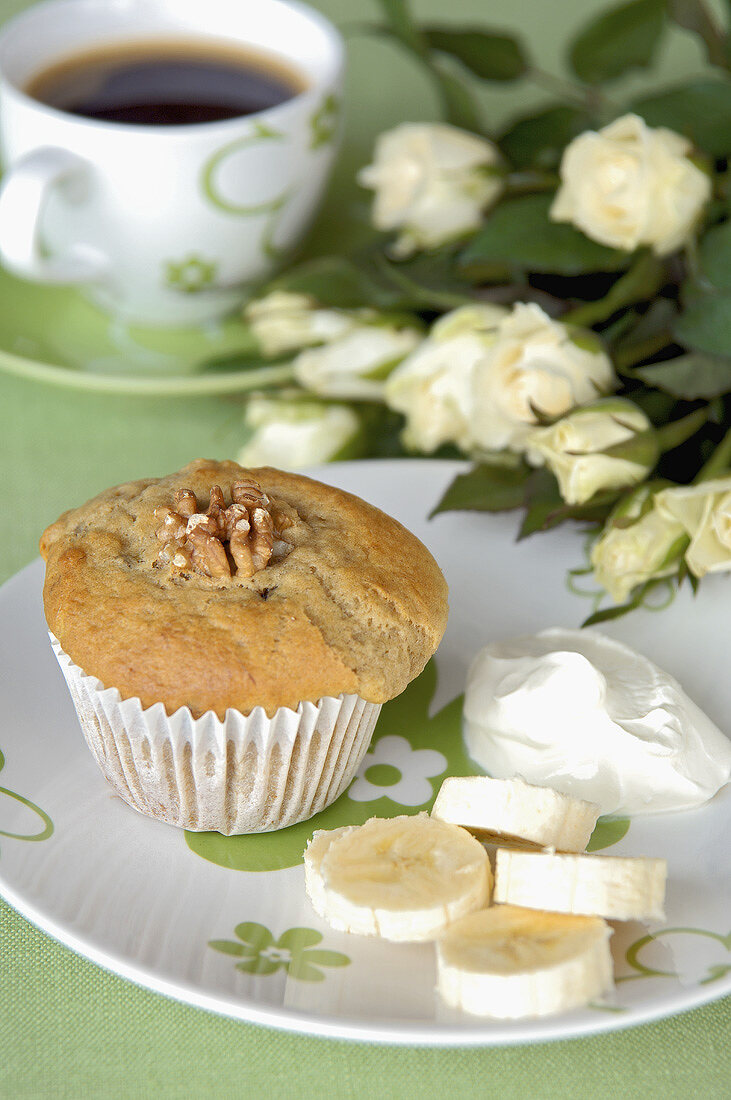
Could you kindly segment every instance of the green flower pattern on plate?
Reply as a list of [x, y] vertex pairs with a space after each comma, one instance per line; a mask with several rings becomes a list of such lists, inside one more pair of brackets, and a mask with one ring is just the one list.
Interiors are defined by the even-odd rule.
[[[44, 811], [28, 798], [5, 787], [0, 786], [0, 794], [5, 796], [23, 805], [37, 815], [44, 827], [34, 834], [21, 834], [0, 829], [0, 836], [22, 841], [36, 842], [48, 839], [54, 833], [54, 826], [52, 820]], [[0, 750], [0, 772], [5, 767], [5, 757]]]
[[165, 265], [165, 282], [167, 286], [174, 290], [187, 294], [197, 293], [209, 288], [213, 285], [217, 270], [216, 262], [206, 260], [200, 256], [192, 254], [180, 261], [168, 261]]
[[262, 975], [271, 975], [282, 969], [292, 978], [303, 981], [322, 982], [326, 976], [321, 968], [343, 967], [350, 964], [351, 959], [343, 953], [316, 947], [323, 939], [322, 934], [312, 928], [296, 927], [286, 930], [277, 940], [266, 926], [255, 922], [245, 922], [236, 926], [234, 933], [236, 940], [211, 940], [208, 945], [214, 950], [241, 960], [236, 965], [236, 969], [249, 974]]
[[[465, 776], [483, 774], [465, 752], [462, 736], [463, 695], [459, 695], [434, 714], [429, 713], [437, 682], [436, 664], [431, 660], [423, 672], [401, 695], [383, 706], [370, 749], [352, 786], [330, 806], [311, 819], [275, 832], [228, 837], [214, 832], [185, 832], [185, 838], [190, 849], [201, 857], [228, 869], [251, 872], [271, 871], [301, 864], [305, 847], [314, 830], [361, 824], [373, 816], [388, 817], [430, 810], [445, 775]], [[590, 844], [591, 850], [595, 851], [618, 842], [628, 830], [628, 819], [600, 819]], [[439, 766], [434, 766], [439, 756], [443, 758]], [[389, 771], [380, 770], [388, 764]]]
[[310, 141], [309, 146], [310, 150], [315, 150], [332, 142], [335, 138], [340, 108], [339, 99], [332, 93], [328, 93], [318, 107], [309, 118], [310, 131]]

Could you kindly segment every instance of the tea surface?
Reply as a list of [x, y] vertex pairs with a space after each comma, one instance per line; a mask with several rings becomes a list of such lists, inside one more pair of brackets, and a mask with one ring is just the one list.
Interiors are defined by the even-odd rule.
[[35, 75], [24, 90], [33, 98], [74, 115], [109, 122], [157, 126], [172, 126], [211, 122], [252, 114], [282, 104], [305, 89], [304, 76], [279, 57], [223, 43], [163, 39], [140, 42], [121, 42], [66, 57]]

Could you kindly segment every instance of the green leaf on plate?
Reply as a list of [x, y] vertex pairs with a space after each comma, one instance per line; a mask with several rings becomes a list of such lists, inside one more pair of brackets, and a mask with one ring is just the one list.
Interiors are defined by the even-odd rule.
[[644, 118], [648, 125], [655, 127], [664, 126], [686, 136], [700, 149], [711, 155], [720, 157], [727, 155], [731, 146], [731, 84], [718, 80], [698, 79], [654, 94], [636, 99], [632, 104], [632, 109]]
[[465, 511], [498, 512], [514, 509], [522, 505], [524, 501], [526, 483], [529, 475], [529, 468], [523, 462], [515, 465], [479, 464], [467, 473], [458, 475], [448, 488], [430, 516], [449, 511]]
[[530, 477], [527, 489], [527, 504], [525, 516], [518, 536], [519, 540], [539, 531], [545, 530], [554, 525], [551, 521], [553, 516], [559, 512], [563, 506], [563, 501], [560, 494], [557, 481], [553, 474], [545, 468], [533, 471]]
[[619, 842], [628, 832], [630, 825], [630, 819], [626, 817], [601, 816], [598, 820], [586, 849], [587, 852], [595, 852], [611, 846]]
[[533, 471], [529, 476], [526, 487], [526, 512], [517, 538], [521, 540], [532, 534], [551, 529], [569, 520], [574, 520], [592, 523], [604, 520], [609, 513], [619, 494], [615, 492], [598, 493], [592, 500], [582, 505], [568, 505], [562, 499], [555, 476], [545, 467]]
[[666, 21], [666, 0], [632, 0], [591, 20], [574, 40], [570, 48], [569, 59], [574, 71], [580, 79], [590, 84], [598, 84], [618, 78], [633, 68], [645, 68], [653, 63]]
[[459, 29], [438, 25], [430, 25], [424, 28], [425, 37], [431, 48], [456, 58], [477, 77], [486, 80], [504, 82], [514, 81], [524, 75], [528, 67], [528, 61], [520, 41], [513, 36], [488, 32], [477, 27], [464, 27]]
[[472, 263], [482, 264], [488, 262], [531, 271], [573, 276], [595, 271], [617, 270], [628, 262], [628, 255], [595, 243], [569, 224], [553, 222], [548, 218], [553, 196], [545, 194], [523, 196], [502, 201], [492, 212], [486, 223], [460, 255], [459, 262], [467, 271]]
[[499, 143], [508, 161], [519, 170], [534, 166], [551, 169], [559, 164], [564, 148], [576, 136], [591, 126], [591, 119], [585, 110], [572, 106], [561, 105], [551, 107], [516, 122], [504, 133]]
[[677, 358], [635, 369], [632, 376], [649, 386], [659, 388], [670, 394], [687, 400], [704, 399], [708, 400], [731, 392], [731, 358], [723, 358], [709, 355], [699, 352], [693, 352]]
[[617, 605], [599, 610], [595, 612], [582, 622], [582, 627], [587, 627], [595, 625], [622, 617], [640, 606], [646, 591], [647, 584], [636, 589], [633, 597], [626, 603], [622, 605]]

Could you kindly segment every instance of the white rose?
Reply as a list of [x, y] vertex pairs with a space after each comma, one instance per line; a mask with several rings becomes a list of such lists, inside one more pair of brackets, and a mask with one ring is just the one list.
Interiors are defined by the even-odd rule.
[[315, 301], [307, 295], [274, 290], [263, 298], [250, 302], [244, 310], [244, 316], [260, 346], [262, 353], [268, 357], [274, 357], [305, 347], [329, 342], [350, 329], [354, 323], [353, 318], [347, 313], [337, 310], [317, 308]]
[[703, 207], [712, 194], [710, 178], [690, 160], [691, 143], [679, 134], [664, 128], [650, 129], [640, 117], [629, 113], [597, 132], [588, 130], [572, 141], [564, 151], [560, 171], [562, 183], [549, 214], [554, 221], [571, 222], [594, 241], [630, 252], [641, 245], [650, 246], [657, 255], [665, 255], [680, 247], [692, 234]]
[[599, 538], [592, 548], [591, 557], [595, 578], [618, 605], [626, 601], [635, 587], [651, 580], [675, 574], [687, 540], [682, 525], [663, 516], [655, 506], [656, 498], [649, 487], [642, 487], [616, 509]]
[[537, 423], [536, 410], [548, 418], [560, 417], [576, 406], [593, 402], [598, 396], [615, 388], [616, 380], [610, 360], [592, 334], [575, 332], [559, 322], [551, 320], [538, 305], [518, 303], [500, 325], [489, 353], [476, 366], [473, 374], [470, 419], [471, 434], [475, 445], [485, 450], [522, 449], [526, 439]]
[[710, 572], [719, 572], [731, 570], [731, 475], [694, 485], [668, 489], [659, 493], [655, 504], [662, 515], [681, 524], [691, 541], [685, 555], [688, 567], [695, 576], [701, 577]]
[[351, 400], [383, 400], [385, 380], [394, 368], [423, 338], [418, 330], [406, 327], [397, 329], [384, 324], [354, 324], [352, 328], [336, 339], [323, 346], [302, 351], [295, 359], [293, 365], [296, 379], [304, 387], [322, 396], [343, 398]]
[[614, 446], [628, 441], [651, 426], [649, 419], [633, 402], [619, 399], [600, 402], [588, 407], [577, 409], [552, 425], [532, 432], [525, 443], [529, 461], [546, 463], [557, 478], [562, 498], [569, 505], [584, 504], [601, 490], [617, 489], [634, 485], [646, 478], [657, 457], [655, 452], [647, 462], [632, 461], [602, 453]]
[[432, 327], [427, 339], [401, 363], [386, 383], [385, 400], [390, 407], [406, 416], [407, 424], [402, 438], [408, 447], [428, 453], [451, 441], [467, 451], [472, 443], [470, 426], [472, 376], [476, 363], [483, 359], [496, 336], [497, 327], [508, 311], [502, 307], [486, 305], [464, 306], [440, 318]]
[[402, 230], [393, 251], [403, 256], [416, 250], [432, 248], [478, 227], [484, 210], [498, 199], [503, 189], [499, 150], [485, 139], [446, 124], [402, 124], [377, 138], [373, 163], [359, 171], [358, 180], [361, 185], [374, 190], [373, 223], [381, 231]]
[[244, 419], [246, 427], [251, 431], [250, 438], [239, 453], [237, 461], [245, 467], [269, 465], [284, 469], [297, 469], [326, 462], [349, 455], [360, 434], [360, 421], [355, 412], [347, 406], [310, 400], [260, 397], [253, 397], [247, 402]]

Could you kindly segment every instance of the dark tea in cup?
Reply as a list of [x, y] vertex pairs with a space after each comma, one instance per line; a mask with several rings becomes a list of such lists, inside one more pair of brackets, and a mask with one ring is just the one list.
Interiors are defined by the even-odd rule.
[[305, 77], [290, 64], [277, 56], [226, 43], [155, 39], [113, 43], [62, 58], [35, 75], [25, 86], [26, 93], [42, 103], [77, 116], [109, 122], [140, 125], [173, 126], [219, 121], [254, 114], [288, 101], [306, 89]]

